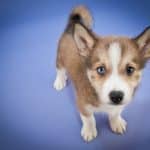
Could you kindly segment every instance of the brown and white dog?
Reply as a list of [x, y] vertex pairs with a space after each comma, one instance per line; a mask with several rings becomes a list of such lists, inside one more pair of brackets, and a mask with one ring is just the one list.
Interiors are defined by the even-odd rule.
[[54, 86], [56, 90], [60, 90], [64, 88], [66, 84], [67, 77], [66, 72], [70, 77], [75, 87], [77, 99], [77, 105], [79, 109], [80, 114], [83, 125], [81, 131], [82, 138], [86, 141], [90, 141], [97, 136], [96, 121], [95, 123], [94, 112], [104, 112], [108, 113], [108, 115], [110, 126], [113, 132], [123, 134], [126, 129], [126, 121], [121, 117], [121, 113], [126, 105], [129, 104], [140, 81], [142, 71], [147, 61], [150, 57], [150, 27], [146, 28], [140, 35], [134, 38], [122, 37], [104, 37], [96, 35], [91, 29], [93, 19], [90, 13], [86, 7], [82, 6], [77, 6], [79, 7], [74, 8], [69, 18], [69, 21], [65, 30], [59, 42], [57, 54], [57, 60], [56, 64], [57, 68], [57, 76], [55, 81]]

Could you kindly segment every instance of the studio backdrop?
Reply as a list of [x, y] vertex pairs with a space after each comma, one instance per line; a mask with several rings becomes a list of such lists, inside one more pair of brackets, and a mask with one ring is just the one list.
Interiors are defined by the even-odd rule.
[[89, 8], [94, 18], [94, 22], [93, 31], [102, 36], [115, 35], [134, 37], [140, 33], [146, 27], [150, 25], [150, 0], [128, 0], [124, 1], [118, 0], [34, 0], [1, 0], [0, 3], [0, 150], [68, 150], [66, 149], [74, 150], [134, 150], [150, 150], [150, 144], [150, 64], [149, 62], [143, 72], [142, 80], [132, 103], [127, 107], [123, 113], [124, 117], [128, 122], [127, 132], [123, 135], [117, 135], [111, 132], [108, 123], [107, 116], [103, 114], [97, 114], [96, 116], [98, 135], [96, 139], [89, 143], [84, 142], [80, 135], [81, 123], [78, 111], [76, 105], [74, 88], [70, 80], [67, 86], [61, 92], [57, 92], [53, 87], [53, 83], [56, 75], [56, 69], [55, 64], [58, 41], [66, 25], [69, 14], [74, 6], [82, 4]]

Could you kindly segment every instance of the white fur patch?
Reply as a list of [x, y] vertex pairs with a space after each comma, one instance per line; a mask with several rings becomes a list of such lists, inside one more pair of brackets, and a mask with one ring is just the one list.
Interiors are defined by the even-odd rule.
[[57, 69], [57, 74], [56, 79], [54, 83], [54, 85], [53, 85], [56, 90], [62, 90], [66, 85], [67, 78], [66, 74], [66, 70], [64, 69]]
[[120, 43], [112, 43], [109, 48], [109, 52], [108, 50], [110, 62], [112, 66], [113, 73], [111, 74], [116, 73], [117, 73], [118, 67], [121, 57], [121, 48], [119, 44]]
[[96, 123], [95, 119], [93, 115], [88, 117], [86, 117], [81, 114], [80, 114], [83, 125], [81, 131], [81, 135], [85, 141], [89, 142], [90, 141], [94, 139], [97, 135]]
[[102, 105], [98, 106], [100, 107], [95, 107], [91, 105], [87, 105], [86, 110], [91, 113], [98, 112], [104, 112], [108, 114], [110, 127], [111, 127], [112, 131], [116, 133], [123, 134], [126, 130], [127, 123], [126, 122], [121, 116], [121, 114], [123, 110], [124, 106], [120, 105], [116, 106], [114, 105], [110, 105], [104, 104]]
[[102, 101], [104, 101], [104, 103], [109, 103], [110, 101], [109, 97], [109, 93], [114, 90], [118, 91], [122, 91], [124, 93], [124, 97], [123, 102], [125, 104], [127, 104], [131, 98], [132, 97], [133, 89], [131, 89], [124, 79], [119, 74], [118, 70], [120, 61], [121, 61], [121, 52], [122, 50], [119, 44], [120, 43], [112, 43], [109, 48], [108, 52], [110, 65], [111, 65], [112, 71], [111, 75], [109, 77], [105, 82], [102, 88], [102, 92], [100, 94]]
[[109, 118], [110, 128], [111, 126], [112, 131], [119, 134], [123, 134], [126, 130], [127, 123], [126, 122], [120, 115], [119, 116], [115, 116], [115, 118]]
[[119, 106], [113, 105], [103, 104], [102, 106], [101, 103], [99, 107], [95, 107], [91, 105], [87, 105], [86, 108], [87, 111], [91, 113], [95, 113], [102, 112], [112, 115], [114, 115], [120, 112], [121, 113], [124, 108], [124, 106], [122, 105], [117, 105]]
[[119, 106], [112, 105], [102, 104], [104, 105], [100, 105], [100, 107], [95, 107], [91, 105], [89, 105], [86, 107], [87, 111], [91, 113], [98, 112], [104, 112], [108, 114], [109, 118], [109, 123], [111, 128], [113, 132], [121, 134], [123, 134], [126, 130], [127, 123], [126, 122], [121, 116], [122, 110], [123, 112], [124, 106], [122, 105], [117, 105]]

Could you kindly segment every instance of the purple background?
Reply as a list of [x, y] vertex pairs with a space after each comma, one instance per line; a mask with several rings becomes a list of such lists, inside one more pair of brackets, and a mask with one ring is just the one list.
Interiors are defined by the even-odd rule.
[[90, 0], [74, 0], [70, 1], [64, 0], [59, 1], [31, 0], [1, 0], [0, 3], [0, 85], [0, 150], [57, 150], [61, 149], [96, 150], [121, 150], [125, 149], [150, 150], [150, 77], [150, 64], [145, 68], [141, 84], [135, 96], [133, 103], [128, 106], [123, 115], [128, 122], [128, 128], [126, 133], [122, 136], [114, 134], [109, 130], [108, 122], [106, 116], [102, 114], [96, 115], [97, 122], [97, 126], [99, 133], [97, 138], [89, 144], [85, 143], [80, 136], [81, 122], [75, 104], [75, 97], [72, 84], [69, 84], [64, 90], [60, 92], [55, 91], [52, 86], [56, 74], [55, 69], [55, 64], [56, 52], [58, 40], [65, 26], [69, 14], [72, 7], [78, 4], [84, 4], [88, 6], [92, 12], [95, 20], [94, 31], [102, 35], [109, 35], [113, 34], [118, 35], [134, 36], [141, 32], [146, 26], [150, 25], [150, 4], [149, 0], [138, 1], [128, 0], [124, 1], [100, 0], [88, 1]]

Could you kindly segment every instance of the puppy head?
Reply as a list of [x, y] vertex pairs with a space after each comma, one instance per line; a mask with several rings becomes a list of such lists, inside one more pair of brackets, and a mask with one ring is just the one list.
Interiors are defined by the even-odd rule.
[[116, 104], [125, 105], [129, 103], [140, 81], [141, 75], [145, 64], [150, 57], [150, 28], [148, 28], [138, 36], [134, 39], [123, 37], [98, 37], [91, 32], [80, 24], [76, 24], [74, 32], [74, 39], [80, 55], [84, 58], [85, 62], [85, 67], [89, 81], [96, 91], [100, 99], [102, 104]]

